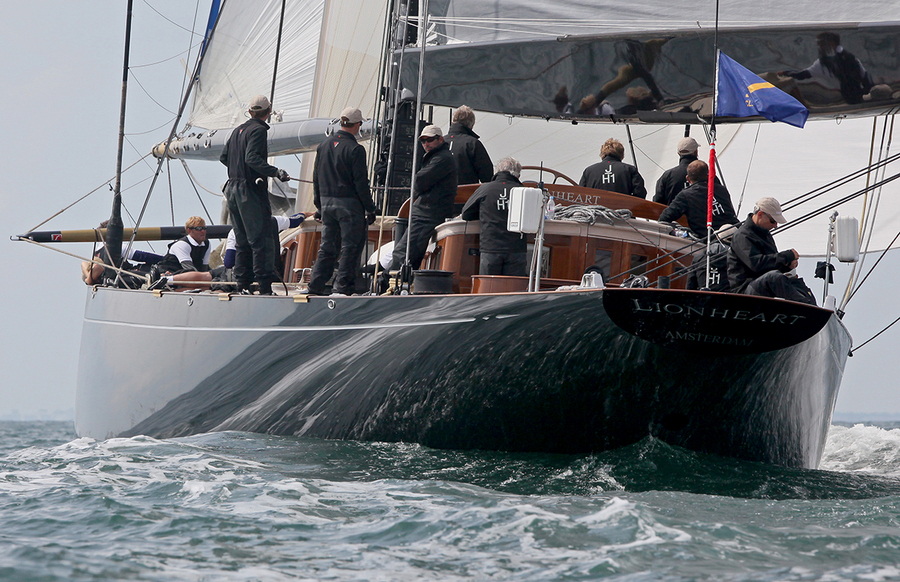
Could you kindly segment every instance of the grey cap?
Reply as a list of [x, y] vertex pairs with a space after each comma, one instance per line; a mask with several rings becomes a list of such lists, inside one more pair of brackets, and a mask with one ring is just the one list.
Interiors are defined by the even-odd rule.
[[699, 145], [697, 141], [690, 137], [684, 137], [678, 142], [677, 147], [677, 153], [680, 155], [696, 154], [697, 150], [698, 152]]
[[358, 108], [347, 107], [342, 111], [340, 116], [342, 119], [346, 119], [351, 123], [358, 123], [366, 121], [361, 112]]
[[787, 222], [782, 213], [782, 210], [779, 202], [774, 197], [764, 197], [757, 201], [754, 210], [754, 212], [762, 211], [772, 217], [775, 222], [779, 224], [783, 224]]
[[255, 112], [260, 111], [272, 108], [269, 99], [264, 95], [255, 95], [251, 100], [249, 106], [249, 110]]

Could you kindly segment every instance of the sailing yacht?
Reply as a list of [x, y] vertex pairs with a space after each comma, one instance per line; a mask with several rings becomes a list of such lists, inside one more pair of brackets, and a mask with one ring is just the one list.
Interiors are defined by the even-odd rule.
[[[815, 467], [819, 462], [852, 338], [841, 320], [843, 301], [820, 299], [825, 308], [760, 297], [685, 290], [682, 274], [704, 242], [685, 238], [679, 226], [659, 223], [660, 204], [565, 183], [591, 162], [609, 124], [656, 137], [632, 141], [630, 152], [654, 150], [654, 159], [664, 160], [687, 129], [700, 137], [712, 118], [716, 44], [744, 65], [800, 98], [819, 121], [891, 114], [899, 102], [896, 65], [886, 57], [896, 51], [897, 27], [860, 24], [885, 21], [879, 2], [819, 15], [816, 21], [798, 7], [777, 8], [785, 26], [771, 26], [771, 12], [726, 1], [719, 31], [709, 19], [685, 18], [697, 5], [637, 2], [611, 10], [585, 2], [566, 3], [565, 16], [546, 2], [519, 0], [404, 3], [317, 1], [252, 3], [229, 0], [213, 8], [207, 46], [195, 77], [189, 129], [160, 143], [156, 156], [213, 159], [251, 97], [270, 84], [278, 54], [270, 153], [309, 152], [334, 129], [333, 116], [346, 105], [360, 106], [371, 119], [371, 163], [386, 162], [387, 178], [376, 191], [386, 215], [368, 233], [372, 252], [410, 217], [402, 191], [416, 165], [408, 142], [423, 118], [440, 125], [453, 107], [466, 104], [479, 111], [478, 129], [494, 158], [511, 155], [536, 168], [533, 182], [563, 207], [596, 206], [590, 222], [549, 218], [529, 238], [534, 267], [531, 280], [477, 275], [478, 225], [452, 219], [439, 227], [424, 271], [450, 273], [450, 288], [412, 287], [410, 294], [312, 298], [299, 294], [302, 270], [310, 267], [321, 232], [309, 222], [284, 239], [285, 293], [277, 297], [237, 296], [225, 292], [190, 294], [95, 286], [87, 294], [77, 389], [76, 431], [95, 438], [141, 434], [164, 438], [210, 431], [237, 430], [327, 438], [415, 442], [441, 448], [586, 453], [628, 445], [649, 435], [692, 450], [788, 466]], [[838, 87], [780, 73], [806, 70], [819, 59], [816, 36], [827, 29], [864, 65], [874, 84], [890, 88], [849, 104]], [[739, 182], [731, 158], [749, 163], [755, 152], [746, 147], [757, 127], [717, 118], [720, 164], [734, 196]], [[827, 217], [817, 227], [811, 211], [785, 232], [802, 240], [796, 248], [832, 249]], [[797, 198], [795, 206], [844, 211], [853, 199], [836, 190]], [[771, 195], [792, 184], [791, 173], [773, 169], [749, 190]], [[311, 166], [305, 154], [297, 192], [280, 192], [295, 207], [308, 207]], [[163, 367], [136, 370], [125, 356], [135, 346]], [[865, 241], [877, 249], [885, 236], [873, 224]], [[868, 194], [890, 180], [880, 165]], [[604, 272], [604, 280], [581, 277], [592, 265]], [[465, 201], [477, 185], [462, 185], [456, 202]], [[785, 155], [767, 149], [754, 163]]]

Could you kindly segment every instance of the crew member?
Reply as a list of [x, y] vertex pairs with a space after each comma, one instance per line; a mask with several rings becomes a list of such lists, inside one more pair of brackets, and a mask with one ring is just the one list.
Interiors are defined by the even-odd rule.
[[624, 147], [620, 141], [611, 138], [604, 143], [600, 151], [601, 162], [592, 165], [585, 169], [578, 186], [600, 189], [645, 198], [647, 193], [642, 176], [634, 166], [624, 163]]
[[289, 180], [288, 173], [267, 163], [267, 121], [271, 113], [271, 104], [265, 95], [257, 95], [251, 100], [249, 108], [250, 119], [234, 130], [228, 139], [219, 160], [228, 167], [228, 179], [224, 192], [232, 221], [236, 242], [236, 258], [234, 273], [239, 293], [249, 294], [253, 278], [258, 282], [260, 295], [272, 295], [272, 282], [278, 279], [274, 269], [276, 251], [271, 219], [272, 212], [268, 196], [267, 177], [275, 177], [284, 182]]
[[440, 126], [428, 125], [422, 131], [418, 139], [426, 153], [423, 157], [422, 166], [416, 173], [415, 196], [410, 212], [409, 226], [394, 246], [391, 270], [398, 270], [407, 260], [407, 239], [409, 242], [409, 262], [413, 270], [419, 268], [434, 229], [447, 218], [453, 215], [453, 205], [457, 188], [456, 164], [444, 139]]
[[475, 122], [475, 112], [469, 107], [464, 105], [455, 110], [446, 138], [447, 143], [456, 163], [458, 184], [474, 184], [491, 182], [493, 173], [491, 159], [479, 137], [473, 130]]
[[[202, 282], [208, 282], [212, 280], [209, 264], [211, 249], [210, 244], [206, 237], [206, 225], [204, 219], [198, 216], [192, 216], [185, 223], [185, 236], [169, 244], [168, 251], [161, 261], [151, 268], [151, 281], [150, 289], [157, 289], [164, 288], [170, 283], [176, 283], [181, 281]], [[179, 285], [182, 289], [191, 288], [205, 289], [209, 286], [202, 285]]]
[[341, 112], [341, 129], [331, 138], [321, 144], [317, 149], [313, 178], [314, 202], [323, 225], [321, 241], [308, 289], [310, 295], [324, 295], [325, 285], [334, 273], [334, 264], [340, 252], [340, 258], [332, 289], [334, 293], [348, 295], [355, 293], [357, 275], [360, 265], [361, 254], [366, 242], [367, 224], [372, 224], [376, 218], [376, 208], [370, 192], [364, 147], [358, 143], [356, 137], [364, 120], [360, 109], [349, 107]]
[[480, 220], [480, 258], [479, 275], [502, 275], [527, 276], [526, 260], [527, 244], [524, 234], [508, 231], [507, 224], [511, 189], [523, 186], [519, 179], [521, 172], [521, 164], [514, 158], [508, 157], [500, 160], [497, 164], [497, 171], [492, 181], [479, 187], [466, 203], [462, 211], [463, 220]]
[[697, 141], [690, 137], [685, 137], [678, 141], [676, 150], [679, 156], [679, 164], [665, 171], [656, 182], [656, 191], [652, 201], [663, 204], [669, 205], [680, 192], [691, 185], [687, 180], [687, 167], [692, 162], [698, 160], [698, 151], [699, 145]]
[[[277, 233], [290, 228], [295, 228], [301, 225], [307, 216], [305, 213], [298, 213], [289, 217], [277, 215], [272, 216], [275, 232]], [[236, 241], [233, 227], [227, 236], [222, 257], [224, 269], [233, 269], [235, 264], [236, 248]], [[226, 276], [224, 280], [233, 281], [233, 276]]]
[[728, 275], [731, 292], [770, 297], [779, 297], [791, 300], [816, 305], [815, 298], [802, 281], [794, 276], [789, 278], [786, 274], [798, 266], [799, 253], [794, 249], [779, 252], [771, 233], [778, 225], [786, 223], [779, 202], [771, 197], [764, 197], [757, 202], [752, 213], [733, 237], [728, 256]]
[[[696, 159], [687, 166], [687, 180], [690, 185], [687, 189], [682, 190], [662, 212], [659, 217], [659, 221], [674, 222], [682, 216], [687, 216], [688, 226], [697, 238], [706, 238], [708, 205], [708, 167], [706, 163]], [[713, 215], [712, 225], [715, 230], [726, 224], [736, 224], [740, 222], [737, 218], [727, 189], [717, 182], [714, 186]]]

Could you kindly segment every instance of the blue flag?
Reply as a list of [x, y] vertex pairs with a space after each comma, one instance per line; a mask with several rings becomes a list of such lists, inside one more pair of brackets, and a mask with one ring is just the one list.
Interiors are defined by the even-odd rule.
[[720, 51], [719, 58], [716, 116], [736, 117], [761, 116], [772, 121], [780, 121], [802, 128], [806, 122], [809, 112], [799, 101], [748, 70]]

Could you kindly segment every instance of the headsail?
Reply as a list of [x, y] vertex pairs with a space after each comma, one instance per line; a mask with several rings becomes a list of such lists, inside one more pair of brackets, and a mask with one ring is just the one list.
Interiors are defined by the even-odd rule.
[[[312, 151], [337, 128], [336, 116], [348, 103], [358, 107], [369, 117], [373, 115], [381, 47], [381, 32], [385, 9], [383, 2], [338, 0], [327, 3], [323, 0], [299, 0], [285, 3], [284, 27], [273, 106], [275, 114], [268, 138], [270, 155], [285, 155]], [[180, 136], [169, 147], [170, 158], [217, 160], [232, 130], [245, 121], [249, 101], [254, 95], [267, 92], [272, 83], [277, 34], [282, 4], [280, 0], [255, 1], [230, 0], [224, 2], [195, 86], [189, 125], [197, 129]], [[375, 125], [373, 121], [362, 126], [359, 139], [371, 138]], [[165, 146], [164, 142], [154, 147], [154, 154], [161, 157]], [[218, 10], [215, 2], [211, 11]]]
[[[281, 0], [246, 2], [230, 0], [224, 3], [195, 87], [189, 121], [192, 126], [208, 129], [228, 129], [244, 123], [250, 99], [255, 95], [267, 92], [272, 83], [277, 33], [282, 5]], [[273, 111], [281, 112], [285, 121], [308, 119], [324, 9], [324, 0], [293, 0], [286, 3], [282, 46], [280, 55], [279, 76], [273, 101]]]

